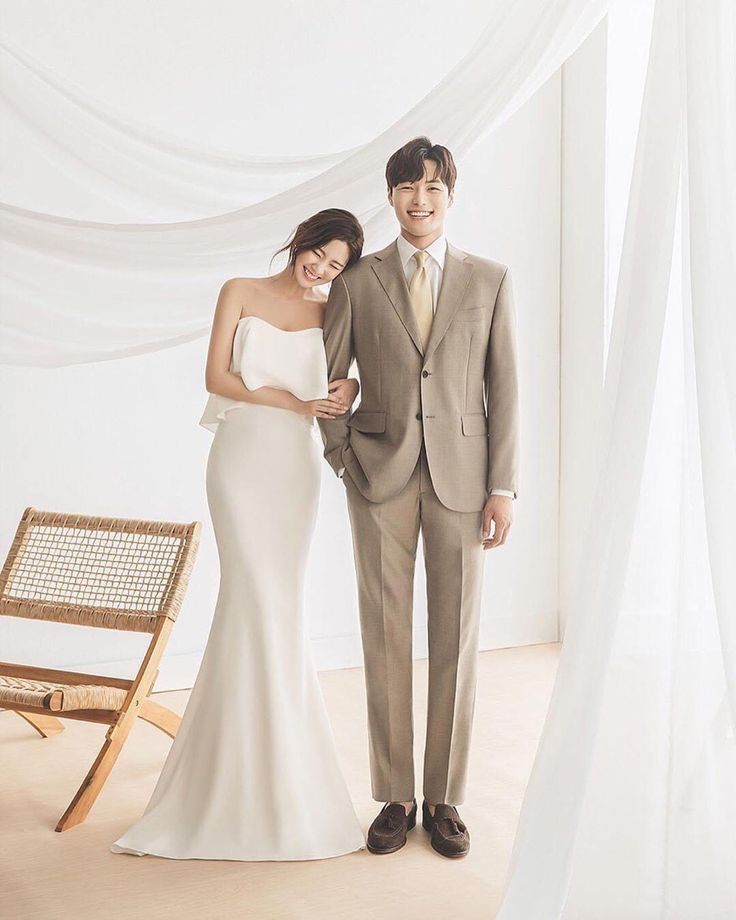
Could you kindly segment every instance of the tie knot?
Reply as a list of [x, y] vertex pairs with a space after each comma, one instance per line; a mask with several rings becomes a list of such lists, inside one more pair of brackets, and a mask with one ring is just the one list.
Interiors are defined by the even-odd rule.
[[418, 250], [412, 255], [417, 264], [420, 268], [424, 265], [428, 257], [427, 252], [422, 250]]

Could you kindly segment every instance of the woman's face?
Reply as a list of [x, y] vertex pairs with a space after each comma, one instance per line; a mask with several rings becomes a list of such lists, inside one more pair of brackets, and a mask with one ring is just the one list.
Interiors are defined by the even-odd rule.
[[348, 262], [350, 253], [347, 243], [341, 240], [333, 240], [320, 247], [299, 252], [295, 260], [295, 276], [299, 284], [306, 288], [313, 287], [327, 283], [333, 279], [344, 269]]

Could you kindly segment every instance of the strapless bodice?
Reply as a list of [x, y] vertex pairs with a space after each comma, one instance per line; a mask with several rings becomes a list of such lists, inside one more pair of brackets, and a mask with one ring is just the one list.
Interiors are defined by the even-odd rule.
[[[230, 371], [239, 374], [248, 390], [269, 386], [289, 391], [304, 402], [328, 396], [328, 378], [322, 329], [318, 327], [295, 331], [284, 330], [256, 316], [251, 315], [240, 318], [234, 335]], [[199, 424], [214, 432], [229, 410], [254, 405], [217, 394], [210, 394]]]

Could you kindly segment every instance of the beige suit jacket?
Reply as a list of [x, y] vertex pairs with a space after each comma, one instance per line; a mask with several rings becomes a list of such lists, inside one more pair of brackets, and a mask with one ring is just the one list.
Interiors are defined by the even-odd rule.
[[430, 338], [423, 352], [396, 241], [384, 249], [365, 256], [333, 280], [326, 308], [324, 333], [329, 379], [346, 377], [355, 358], [361, 385], [361, 400], [355, 412], [333, 419], [319, 419], [326, 459], [339, 476], [345, 467], [361, 493], [370, 501], [381, 502], [400, 492], [414, 471], [424, 439], [432, 483], [442, 504], [455, 511], [480, 511], [492, 487], [518, 492], [519, 426], [516, 320], [510, 273], [505, 264], [468, 254], [449, 243]]

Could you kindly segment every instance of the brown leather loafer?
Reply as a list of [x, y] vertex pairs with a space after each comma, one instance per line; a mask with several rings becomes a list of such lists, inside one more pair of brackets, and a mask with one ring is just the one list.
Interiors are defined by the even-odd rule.
[[456, 858], [464, 856], [470, 851], [470, 837], [468, 829], [461, 819], [455, 806], [444, 804], [436, 804], [434, 816], [430, 814], [427, 802], [423, 800], [423, 826], [431, 835], [431, 845], [441, 855], [451, 858]]
[[402, 803], [387, 803], [381, 810], [369, 828], [367, 836], [367, 849], [374, 854], [385, 854], [395, 852], [403, 847], [407, 841], [407, 832], [416, 826], [417, 802], [414, 798], [412, 810], [407, 814]]

